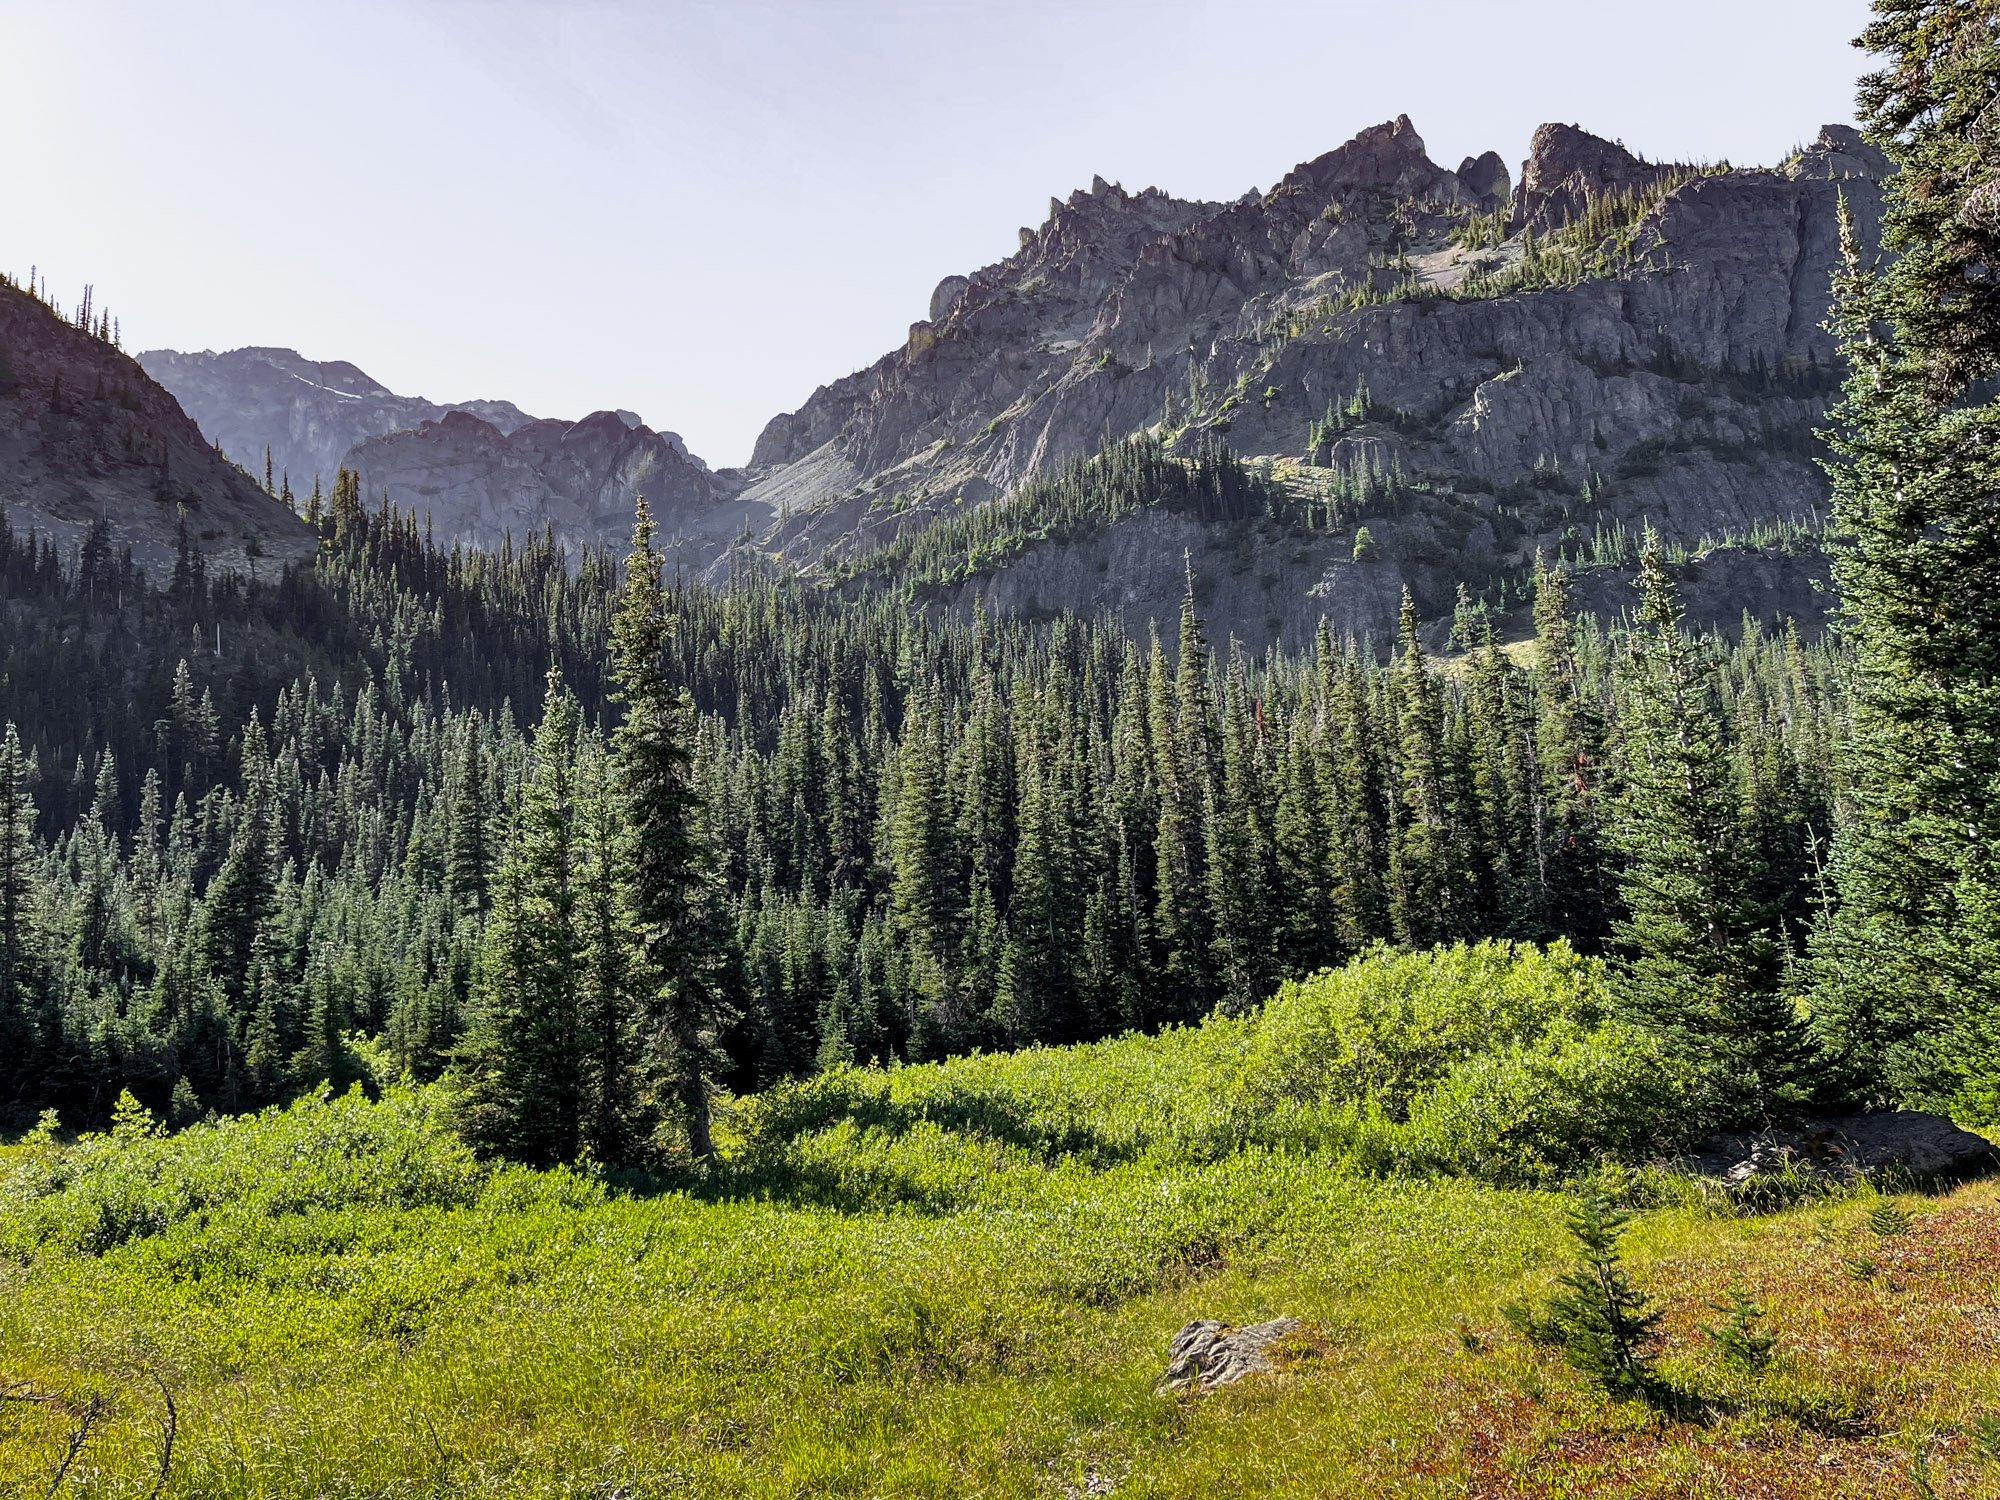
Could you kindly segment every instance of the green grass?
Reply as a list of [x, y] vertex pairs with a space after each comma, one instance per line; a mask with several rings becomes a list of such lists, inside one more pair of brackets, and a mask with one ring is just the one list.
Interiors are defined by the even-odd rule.
[[[1389, 961], [1288, 992], [1266, 1015], [1143, 1039], [823, 1078], [728, 1109], [723, 1162], [657, 1183], [497, 1167], [474, 1160], [446, 1129], [447, 1097], [435, 1089], [329, 1099], [164, 1136], [130, 1113], [112, 1133], [65, 1143], [44, 1134], [0, 1150], [0, 1379], [17, 1399], [0, 1401], [0, 1493], [43, 1496], [92, 1397], [104, 1402], [60, 1493], [144, 1500], [158, 1479], [167, 1392], [178, 1414], [167, 1496], [1065, 1496], [1110, 1483], [1116, 1496], [1899, 1494], [1921, 1443], [1939, 1495], [1989, 1494], [2000, 1480], [1965, 1434], [2000, 1402], [1992, 1345], [2000, 1256], [1993, 1189], [1896, 1202], [1910, 1224], [1853, 1194], [1768, 1218], [1713, 1217], [1665, 1178], [1620, 1178], [1625, 1195], [1653, 1203], [1627, 1244], [1635, 1277], [1671, 1309], [1662, 1370], [1681, 1398], [1670, 1412], [1611, 1400], [1505, 1330], [1500, 1304], [1544, 1289], [1565, 1256], [1560, 1192], [1419, 1170], [1400, 1155], [1417, 1105], [1489, 1065], [1473, 1033], [1496, 1024], [1531, 1052], [1594, 1003], [1588, 966], [1501, 954]], [[1172, 1332], [1196, 1315], [1244, 1322], [1285, 1312], [1316, 1330], [1290, 1369], [1201, 1399], [1154, 1394]], [[1711, 1299], [1738, 1284], [1767, 1307], [1780, 1349], [1759, 1376], [1723, 1368], [1700, 1331]]]

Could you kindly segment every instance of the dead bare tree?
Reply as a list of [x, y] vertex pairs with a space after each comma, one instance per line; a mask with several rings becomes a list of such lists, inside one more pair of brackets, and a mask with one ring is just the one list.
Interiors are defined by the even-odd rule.
[[149, 1371], [159, 1391], [165, 1407], [165, 1415], [162, 1427], [162, 1448], [156, 1481], [146, 1500], [158, 1500], [164, 1491], [170, 1475], [178, 1424], [178, 1410], [172, 1394], [158, 1371]]

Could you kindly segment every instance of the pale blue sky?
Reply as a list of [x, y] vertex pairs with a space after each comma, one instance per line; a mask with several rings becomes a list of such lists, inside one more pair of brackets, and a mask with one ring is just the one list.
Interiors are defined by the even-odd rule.
[[313, 358], [349, 358], [397, 391], [444, 400], [502, 396], [545, 416], [629, 406], [718, 465], [743, 462], [763, 421], [900, 342], [939, 278], [1003, 258], [1022, 226], [1093, 175], [1203, 198], [1236, 197], [1381, 120], [1408, 112], [1442, 164], [1492, 147], [1517, 165], [1536, 123], [1569, 120], [1658, 158], [1772, 162], [1827, 121], [1850, 119], [1864, 0], [1399, 0], [987, 0], [760, 0], [731, 4], [580, 0], [183, 0], [0, 0], [0, 268], [41, 266], [65, 305], [87, 280], [123, 324], [127, 348], [292, 345]]

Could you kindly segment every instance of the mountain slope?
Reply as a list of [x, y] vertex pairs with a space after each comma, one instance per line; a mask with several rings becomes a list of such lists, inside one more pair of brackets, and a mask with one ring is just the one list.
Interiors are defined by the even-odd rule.
[[0, 283], [0, 500], [15, 527], [39, 529], [72, 546], [99, 519], [107, 523], [114, 547], [130, 546], [137, 561], [156, 573], [173, 559], [182, 509], [193, 541], [223, 569], [270, 569], [283, 560], [310, 555], [314, 542], [304, 523], [215, 450], [176, 402], [131, 358], [11, 283]]
[[1184, 455], [1214, 433], [1261, 464], [1295, 501], [1288, 523], [1220, 528], [1186, 515], [1153, 509], [984, 568], [972, 556], [919, 582], [960, 602], [977, 590], [996, 607], [1154, 614], [1180, 596], [1191, 551], [1217, 625], [1256, 640], [1307, 634], [1324, 612], [1344, 629], [1381, 628], [1406, 584], [1435, 615], [1462, 581], [1480, 589], [1520, 575], [1537, 549], [1575, 548], [1648, 522], [1682, 543], [1814, 515], [1825, 500], [1813, 433], [1836, 383], [1834, 346], [1822, 328], [1844, 194], [1865, 238], [1874, 235], [1885, 162], [1850, 129], [1834, 126], [1778, 170], [1732, 170], [1649, 163], [1569, 125], [1538, 130], [1516, 195], [1494, 156], [1442, 169], [1404, 118], [1295, 169], [1267, 194], [1216, 208], [1099, 184], [1059, 205], [1013, 257], [945, 289], [903, 348], [772, 422], [760, 440], [745, 498], [788, 508], [767, 541], [787, 561], [821, 568], [963, 512], [1112, 439], [1148, 429]]

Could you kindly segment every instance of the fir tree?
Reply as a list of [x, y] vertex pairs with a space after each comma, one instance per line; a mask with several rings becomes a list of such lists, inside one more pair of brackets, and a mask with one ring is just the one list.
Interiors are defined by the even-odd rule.
[[650, 517], [642, 497], [636, 511], [632, 548], [611, 631], [614, 693], [624, 715], [613, 737], [612, 793], [626, 841], [625, 919], [633, 939], [632, 981], [647, 1022], [667, 1043], [666, 1067], [692, 1152], [699, 1158], [711, 1153], [709, 1086], [720, 1014], [717, 986], [717, 931], [708, 852], [699, 840], [698, 799], [692, 780], [693, 716], [685, 694], [672, 688], [665, 673], [670, 626]]
[[37, 928], [35, 808], [28, 786], [28, 769], [15, 727], [10, 723], [0, 737], [0, 1110], [15, 1105], [33, 1080], [36, 1057], [36, 1024], [44, 996], [45, 970], [41, 936]]
[[1603, 728], [1597, 707], [1586, 693], [1564, 567], [1547, 565], [1538, 553], [1536, 561], [1534, 614], [1537, 636], [1536, 688], [1538, 711], [1536, 743], [1540, 765], [1529, 808], [1539, 922], [1543, 933], [1565, 935], [1587, 952], [1599, 948], [1609, 933], [1602, 828]]
[[231, 1001], [240, 1003], [245, 993], [253, 947], [263, 925], [272, 915], [276, 883], [273, 837], [271, 770], [265, 734], [254, 716], [245, 731], [242, 752], [243, 804], [224, 864], [211, 885], [204, 907], [201, 946], [201, 963], [222, 984]]
[[1784, 989], [1777, 950], [1768, 930], [1769, 914], [1754, 898], [1754, 871], [1737, 810], [1736, 789], [1711, 665], [1700, 646], [1682, 631], [1679, 599], [1662, 566], [1657, 538], [1647, 533], [1638, 580], [1642, 608], [1630, 640], [1625, 699], [1625, 779], [1614, 812], [1613, 837], [1626, 862], [1622, 890], [1626, 911], [1615, 932], [1627, 955], [1621, 965], [1623, 1002], [1636, 1019], [1666, 1034], [1698, 1068], [1719, 1125], [1763, 1124], [1804, 1104], [1812, 1060], [1801, 1023]]
[[1881, 0], [1860, 43], [1885, 61], [1860, 89], [1863, 129], [1897, 166], [1887, 183], [1883, 243], [1893, 258], [1881, 272], [1862, 264], [1852, 223], [1843, 217], [1847, 266], [1837, 285], [1834, 322], [1850, 371], [1832, 435], [1836, 576], [1858, 673], [1845, 771], [1853, 806], [1835, 833], [1838, 918], [1821, 942], [1816, 1020], [1852, 1094], [1867, 1103], [1900, 1101], [1992, 1111], [2000, 1105], [2000, 1008], [1991, 979], [2000, 962], [2000, 519], [1992, 498], [2000, 485], [2000, 292], [1993, 275], [2000, 238], [1992, 181], [2000, 170], [2000, 143], [1989, 126], [2000, 94], [2000, 46], [1988, 8], [1955, 0]]
[[1160, 810], [1155, 842], [1157, 881], [1156, 931], [1163, 951], [1162, 976], [1171, 996], [1169, 1013], [1190, 1020], [1212, 1006], [1217, 991], [1213, 962], [1213, 916], [1208, 887], [1208, 821], [1216, 802], [1219, 751], [1207, 647], [1195, 609], [1192, 574], [1182, 603], [1177, 670], [1170, 683], [1157, 641], [1151, 652], [1149, 706]]
[[597, 1161], [617, 1164], [632, 1159], [643, 1131], [638, 1096], [637, 1041], [631, 958], [633, 947], [622, 900], [631, 883], [630, 844], [623, 834], [602, 741], [586, 739], [579, 757], [577, 915], [580, 949], [580, 1020], [587, 1052], [582, 1142]]
[[1628, 1219], [1599, 1192], [1584, 1196], [1571, 1211], [1567, 1226], [1577, 1245], [1577, 1263], [1559, 1279], [1560, 1289], [1539, 1312], [1512, 1305], [1505, 1311], [1514, 1325], [1533, 1339], [1558, 1345], [1570, 1363], [1614, 1395], [1642, 1395], [1653, 1383], [1650, 1351], [1657, 1338], [1661, 1314], [1631, 1281], [1620, 1261], [1617, 1244]]
[[483, 913], [487, 906], [489, 867], [486, 789], [478, 717], [469, 718], [464, 744], [455, 759], [449, 808], [449, 841], [446, 852], [444, 879], [446, 891], [460, 909], [475, 914]]
[[494, 911], [488, 928], [474, 1025], [465, 1048], [468, 1133], [484, 1148], [529, 1163], [545, 1165], [575, 1160], [581, 1147], [591, 1041], [581, 1017], [584, 944], [577, 920], [575, 766], [577, 723], [576, 705], [552, 667], [511, 839], [495, 880]]
[[1390, 856], [1391, 920], [1401, 942], [1423, 947], [1462, 935], [1466, 897], [1460, 831], [1455, 825], [1449, 800], [1442, 702], [1420, 640], [1415, 603], [1406, 588], [1401, 601], [1400, 650], [1395, 677], [1400, 728], [1402, 810]]

